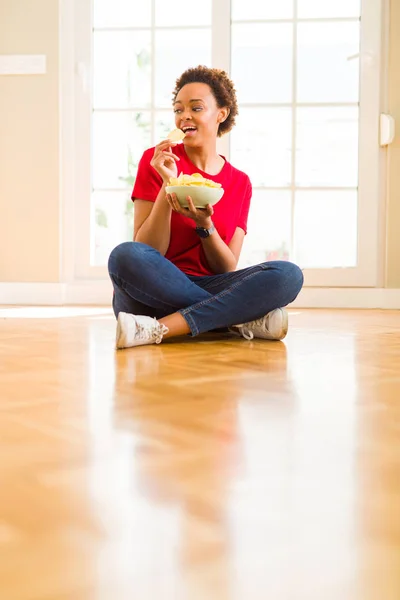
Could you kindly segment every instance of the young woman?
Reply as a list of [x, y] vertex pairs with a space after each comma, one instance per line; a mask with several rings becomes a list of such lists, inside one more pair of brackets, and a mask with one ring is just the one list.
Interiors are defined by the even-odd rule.
[[[288, 317], [284, 307], [296, 298], [303, 284], [303, 274], [295, 264], [283, 261], [272, 261], [236, 271], [245, 234], [252, 191], [248, 176], [231, 165], [216, 149], [216, 138], [232, 130], [238, 110], [234, 86], [224, 71], [200, 66], [188, 70], [177, 80], [173, 98], [176, 127], [186, 133], [182, 144], [166, 140], [144, 152], [140, 162], [132, 197], [134, 204], [134, 241], [122, 243], [113, 250], [109, 259], [109, 272], [114, 288], [113, 307], [117, 320], [116, 347], [123, 348], [158, 343], [167, 338], [189, 334], [195, 336], [201, 333], [226, 327], [248, 339], [255, 337], [276, 340], [284, 339], [288, 328]], [[165, 189], [171, 177], [177, 177], [178, 173], [190, 174], [197, 173], [222, 185], [225, 194], [214, 208], [196, 209], [188, 196], [188, 208], [182, 208], [175, 195], [169, 196]]]

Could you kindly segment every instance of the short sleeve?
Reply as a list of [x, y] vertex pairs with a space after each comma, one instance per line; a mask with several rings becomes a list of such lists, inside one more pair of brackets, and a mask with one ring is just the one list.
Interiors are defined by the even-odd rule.
[[154, 149], [152, 148], [144, 152], [138, 166], [138, 170], [134, 186], [131, 197], [133, 201], [136, 199], [140, 199], [155, 202], [160, 189], [162, 186], [162, 178], [150, 164], [153, 155]]
[[245, 234], [247, 234], [247, 227], [248, 217], [250, 206], [252, 195], [252, 186], [250, 181], [247, 177], [247, 183], [243, 197], [241, 208], [238, 221], [237, 226], [244, 230]]

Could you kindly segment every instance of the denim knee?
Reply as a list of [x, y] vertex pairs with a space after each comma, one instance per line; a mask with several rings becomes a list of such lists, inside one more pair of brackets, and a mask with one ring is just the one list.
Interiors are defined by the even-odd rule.
[[283, 261], [279, 261], [283, 263], [281, 266], [282, 272], [283, 284], [291, 298], [288, 302], [292, 302], [297, 296], [301, 290], [303, 286], [304, 280], [304, 276], [302, 270], [295, 264], [291, 262]]
[[263, 264], [268, 269], [273, 269], [275, 272], [274, 288], [282, 295], [282, 300], [284, 300], [285, 305], [291, 303], [296, 298], [303, 286], [304, 278], [302, 270], [294, 263], [286, 261], [271, 261]]
[[116, 274], [128, 267], [130, 272], [135, 271], [137, 267], [141, 267], [149, 251], [154, 250], [145, 244], [127, 241], [120, 244], [113, 249], [109, 257], [108, 264], [108, 269], [109, 273]]

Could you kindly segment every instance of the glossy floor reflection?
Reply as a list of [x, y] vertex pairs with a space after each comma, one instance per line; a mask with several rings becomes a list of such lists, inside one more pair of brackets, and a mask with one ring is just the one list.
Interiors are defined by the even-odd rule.
[[117, 352], [113, 348], [115, 324], [109, 309], [0, 309], [0, 578], [1, 598], [5, 600], [396, 600], [400, 599], [400, 311], [292, 311], [289, 334], [286, 343], [242, 340], [217, 334]]

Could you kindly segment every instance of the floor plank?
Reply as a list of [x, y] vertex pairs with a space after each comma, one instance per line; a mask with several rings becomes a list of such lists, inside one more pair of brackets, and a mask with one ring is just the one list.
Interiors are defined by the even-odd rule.
[[246, 340], [215, 334], [117, 352], [113, 348], [115, 325], [111, 311], [104, 308], [0, 308], [0, 597], [5, 600], [379, 600], [400, 599], [400, 311], [291, 310], [289, 335], [284, 343]]

